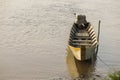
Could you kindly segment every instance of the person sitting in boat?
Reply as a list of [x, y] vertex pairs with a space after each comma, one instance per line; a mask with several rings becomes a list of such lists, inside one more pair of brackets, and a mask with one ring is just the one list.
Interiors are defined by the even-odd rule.
[[76, 15], [75, 13], [76, 18], [75, 19], [75, 24], [78, 29], [86, 29], [87, 28], [89, 24], [86, 19], [86, 16], [84, 15]]

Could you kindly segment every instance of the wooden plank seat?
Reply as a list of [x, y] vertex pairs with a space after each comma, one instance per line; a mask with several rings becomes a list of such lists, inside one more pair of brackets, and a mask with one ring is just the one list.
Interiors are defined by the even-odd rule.
[[77, 39], [86, 40], [90, 40], [92, 39], [88, 36], [75, 36], [72, 38]]
[[74, 42], [86, 43], [92, 43], [92, 40], [71, 40]]
[[88, 43], [72, 43], [72, 45], [79, 46], [92, 46], [92, 44]]
[[81, 36], [85, 36], [89, 37], [89, 34], [87, 33], [77, 33], [74, 35], [81, 37]]

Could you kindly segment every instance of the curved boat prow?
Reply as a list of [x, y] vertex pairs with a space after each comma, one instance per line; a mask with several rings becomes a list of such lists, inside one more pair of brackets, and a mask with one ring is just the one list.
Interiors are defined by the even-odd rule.
[[73, 54], [77, 60], [81, 60], [81, 55], [80, 52], [81, 54], [81, 49], [80, 48], [76, 48], [69, 45], [68, 44], [68, 49], [72, 54], [73, 52]]

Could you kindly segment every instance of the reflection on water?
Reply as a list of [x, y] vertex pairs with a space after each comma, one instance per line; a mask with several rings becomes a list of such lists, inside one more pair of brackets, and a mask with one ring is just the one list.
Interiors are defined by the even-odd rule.
[[87, 60], [89, 61], [83, 61], [81, 62], [75, 59], [72, 53], [67, 53], [66, 61], [68, 69], [68, 70], [70, 74], [73, 79], [78, 79], [78, 78], [82, 79], [80, 78], [87, 79], [88, 79], [92, 77], [93, 75], [94, 70], [95, 72], [95, 61]]

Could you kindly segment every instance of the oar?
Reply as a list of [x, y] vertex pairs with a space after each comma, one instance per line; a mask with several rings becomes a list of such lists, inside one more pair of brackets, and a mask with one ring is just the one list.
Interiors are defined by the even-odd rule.
[[[98, 43], [99, 43], [99, 39], [100, 31], [100, 25], [101, 21], [99, 19], [98, 28], [98, 32], [97, 39]], [[98, 52], [99, 44], [97, 46], [96, 53], [97, 55]]]

